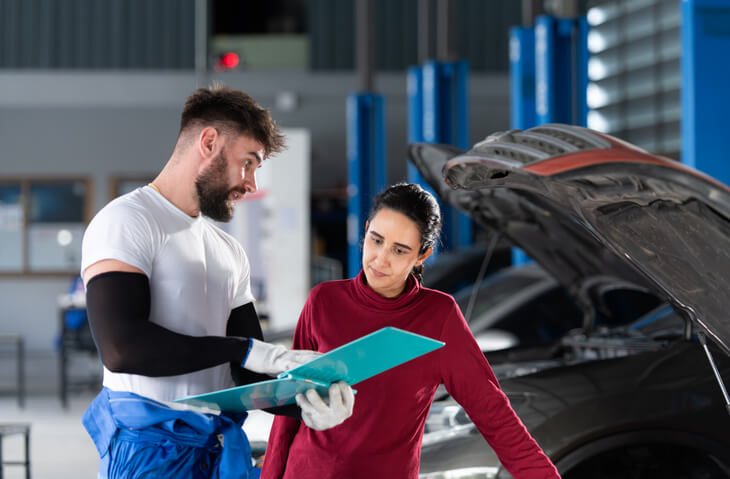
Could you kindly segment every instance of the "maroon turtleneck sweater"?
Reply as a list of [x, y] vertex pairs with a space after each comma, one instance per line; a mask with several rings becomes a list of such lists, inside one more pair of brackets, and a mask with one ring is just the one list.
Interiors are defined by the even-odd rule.
[[386, 326], [392, 326], [443, 341], [446, 346], [357, 384], [353, 415], [340, 425], [325, 431], [314, 431], [296, 419], [276, 416], [270, 435], [261, 479], [286, 478], [308, 479], [341, 478], [352, 479], [382, 477], [410, 479], [418, 477], [421, 442], [426, 418], [437, 386], [442, 382], [453, 398], [461, 404], [508, 471], [517, 479], [559, 477], [556, 469], [527, 431], [510, 406], [481, 350], [476, 343], [457, 305], [450, 295], [420, 287], [414, 277], [409, 278], [406, 290], [395, 299], [383, 298], [366, 285], [362, 271], [357, 278], [320, 284], [312, 290], [301, 314], [295, 333], [293, 347], [326, 352]]

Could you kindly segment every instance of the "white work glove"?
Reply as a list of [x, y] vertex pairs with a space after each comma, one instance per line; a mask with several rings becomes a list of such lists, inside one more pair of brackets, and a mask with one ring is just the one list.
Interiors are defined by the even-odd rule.
[[248, 356], [241, 366], [251, 371], [275, 376], [282, 372], [287, 371], [319, 357], [323, 353], [307, 350], [290, 350], [281, 345], [267, 343], [250, 337], [251, 347]]
[[312, 429], [321, 431], [331, 428], [340, 424], [352, 415], [354, 403], [354, 395], [352, 390], [349, 385], [341, 381], [330, 385], [329, 396], [327, 402], [321, 398], [315, 389], [307, 390], [305, 394], [297, 394], [295, 398], [297, 403], [301, 409], [301, 414], [303, 422]]

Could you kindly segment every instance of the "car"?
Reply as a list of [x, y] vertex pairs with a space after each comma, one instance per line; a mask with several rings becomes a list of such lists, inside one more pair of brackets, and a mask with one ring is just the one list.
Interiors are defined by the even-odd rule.
[[643, 288], [603, 276], [588, 276], [579, 284], [573, 284], [571, 292], [535, 262], [505, 268], [501, 261], [488, 261], [485, 268], [486, 275], [479, 275], [485, 260], [494, 256], [486, 245], [480, 243], [463, 250], [451, 251], [441, 254], [434, 263], [428, 265], [424, 277], [423, 286], [447, 292], [453, 295], [483, 351], [491, 351], [518, 346], [535, 346], [551, 343], [573, 329], [581, 327], [586, 320], [584, 313], [575, 303], [581, 299], [592, 303], [595, 317], [588, 318], [593, 325], [626, 324], [660, 303], [660, 299]]
[[[701, 348], [691, 341], [683, 340], [685, 320], [668, 306], [660, 320], [650, 322], [645, 317], [628, 327], [587, 334], [572, 334], [565, 338], [565, 354], [559, 359], [499, 364], [494, 373], [502, 376], [502, 386], [516, 411], [548, 454], [553, 457], [562, 444], [573, 443], [577, 437], [591, 438], [557, 462], [561, 473], [566, 478], [644, 477], [727, 477], [728, 449], [722, 441], [725, 424], [715, 422], [726, 414], [717, 398], [719, 392], [710, 368], [697, 374], [698, 365], [706, 366]], [[434, 402], [427, 422], [423, 445], [422, 471], [429, 468], [448, 472], [421, 474], [425, 478], [456, 477], [503, 477], [496, 458], [461, 407], [452, 400]], [[725, 359], [720, 367], [727, 373], [729, 365]]]
[[[581, 328], [586, 324], [604, 327], [629, 323], [658, 305], [661, 301], [656, 295], [639, 286], [605, 276], [588, 276], [568, 287], [564, 286], [545, 270], [535, 263], [501, 269], [473, 287], [462, 289], [453, 296], [466, 318], [471, 331], [484, 352], [520, 347], [527, 348], [550, 345], [573, 329]], [[590, 304], [587, 313], [577, 305], [582, 302]]]
[[[611, 136], [576, 126], [552, 124], [492, 135], [466, 152], [446, 145], [411, 144], [408, 156], [441, 199], [465, 212], [484, 227], [521, 248], [564, 287], [573, 293], [587, 321], [549, 347], [510, 349], [487, 354], [516, 413], [565, 478], [673, 477], [729, 477], [730, 473], [730, 404], [725, 386], [730, 380], [730, 294], [730, 187], [675, 161], [654, 155]], [[448, 399], [434, 403], [422, 442], [421, 478], [483, 478], [510, 477], [459, 405]], [[652, 294], [664, 304], [628, 324], [594, 324], [597, 311], [584, 282], [589, 278], [606, 278], [605, 284], [621, 284]]]

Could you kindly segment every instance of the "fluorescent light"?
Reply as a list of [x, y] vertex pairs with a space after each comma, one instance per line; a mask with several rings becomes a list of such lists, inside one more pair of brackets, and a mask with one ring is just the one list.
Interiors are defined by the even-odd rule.
[[588, 48], [591, 53], [595, 53], [603, 51], [606, 47], [607, 43], [603, 34], [596, 30], [592, 30], [588, 33], [587, 40]]
[[587, 89], [587, 103], [589, 108], [593, 109], [600, 108], [608, 104], [608, 96], [603, 88], [594, 83], [589, 83]]
[[600, 80], [606, 77], [607, 73], [605, 65], [603, 61], [599, 59], [595, 58], [590, 58], [588, 65], [588, 73], [589, 79], [594, 80]]
[[602, 132], [609, 132], [609, 126], [608, 122], [602, 114], [595, 111], [591, 111], [588, 113], [587, 124], [588, 128], [591, 129]]
[[587, 20], [589, 25], [593, 26], [598, 25], [606, 21], [606, 13], [604, 9], [599, 7], [590, 8], [587, 12]]

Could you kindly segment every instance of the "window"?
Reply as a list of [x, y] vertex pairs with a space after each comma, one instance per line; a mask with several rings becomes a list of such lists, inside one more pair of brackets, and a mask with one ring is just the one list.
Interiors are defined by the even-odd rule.
[[81, 241], [88, 218], [89, 206], [89, 182], [85, 179], [49, 180], [23, 179], [11, 180], [0, 180], [0, 274], [36, 274], [74, 273], [78, 271], [81, 259]]

